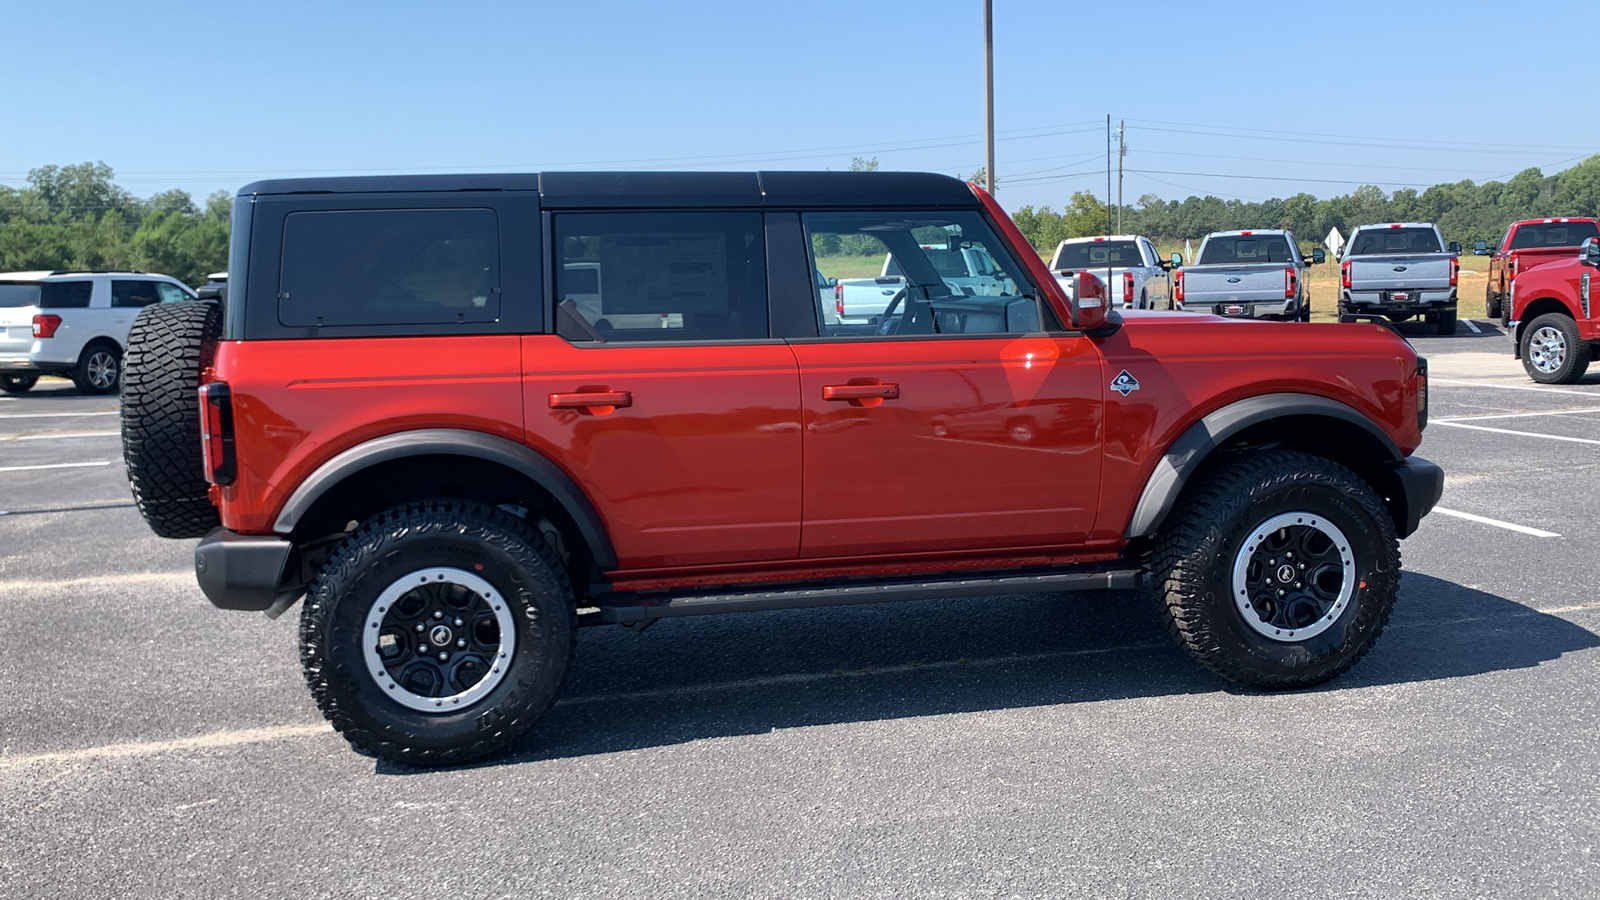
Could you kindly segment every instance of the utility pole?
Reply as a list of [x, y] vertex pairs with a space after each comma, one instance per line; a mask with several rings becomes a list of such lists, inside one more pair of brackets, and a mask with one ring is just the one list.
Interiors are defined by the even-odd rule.
[[1125, 120], [1119, 120], [1117, 135], [1118, 141], [1117, 209], [1116, 218], [1117, 227], [1116, 233], [1122, 234], [1123, 184], [1123, 158], [1127, 152], [1124, 138]]
[[994, 145], [993, 56], [992, 49], [992, 0], [984, 0], [984, 50], [985, 72], [985, 114], [986, 120], [985, 135], [986, 153], [985, 164], [986, 188], [990, 194], [995, 193], [996, 185]]

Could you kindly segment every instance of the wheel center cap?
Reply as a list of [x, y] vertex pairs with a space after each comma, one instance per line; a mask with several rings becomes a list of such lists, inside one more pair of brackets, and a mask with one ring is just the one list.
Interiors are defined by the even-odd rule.
[[1277, 571], [1277, 577], [1280, 582], [1284, 584], [1291, 584], [1295, 579], [1295, 569], [1291, 566], [1286, 564], [1279, 567]]
[[441, 647], [448, 645], [451, 641], [453, 637], [451, 629], [444, 625], [437, 625], [429, 633], [429, 639], [433, 645]]

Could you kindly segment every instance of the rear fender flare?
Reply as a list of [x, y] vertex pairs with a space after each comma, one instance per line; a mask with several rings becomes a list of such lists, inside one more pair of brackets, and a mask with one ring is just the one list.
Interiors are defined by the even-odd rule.
[[295, 489], [275, 520], [273, 531], [286, 535], [292, 532], [301, 519], [324, 494], [354, 474], [375, 465], [408, 457], [435, 455], [467, 456], [498, 463], [522, 474], [549, 493], [574, 521], [597, 566], [602, 570], [617, 568], [616, 556], [599, 515], [575, 482], [552, 461], [523, 445], [495, 435], [456, 429], [424, 429], [385, 435], [344, 450], [321, 465]]
[[1366, 416], [1345, 404], [1315, 395], [1296, 393], [1283, 393], [1246, 398], [1213, 411], [1188, 427], [1170, 446], [1148, 478], [1124, 535], [1130, 539], [1152, 535], [1170, 512], [1189, 479], [1209, 455], [1231, 437], [1249, 427], [1271, 419], [1289, 416], [1319, 416], [1332, 418], [1357, 425], [1378, 440], [1396, 462], [1404, 458], [1395, 442]]

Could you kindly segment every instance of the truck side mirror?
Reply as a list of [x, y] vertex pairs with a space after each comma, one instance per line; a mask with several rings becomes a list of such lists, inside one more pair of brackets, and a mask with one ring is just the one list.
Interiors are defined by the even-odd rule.
[[1449, 241], [1447, 247], [1448, 251], [1453, 254], [1459, 256], [1462, 250], [1462, 244], [1458, 241]]
[[1109, 308], [1109, 299], [1105, 284], [1102, 279], [1088, 271], [1081, 271], [1075, 276], [1074, 291], [1071, 305], [1075, 320], [1073, 324], [1079, 330], [1087, 332], [1105, 327]]
[[1317, 247], [1312, 249], [1312, 256], [1311, 260], [1312, 264], [1323, 264], [1326, 260], [1326, 253], [1324, 249], [1320, 247]]
[[1590, 267], [1600, 268], [1600, 240], [1591, 237], [1585, 239], [1580, 247], [1579, 256], [1583, 264]]
[[1489, 255], [1489, 252], [1487, 242], [1483, 240], [1474, 241], [1473, 249], [1474, 255]]
[[1170, 266], [1173, 268], [1179, 268], [1183, 266], [1183, 256], [1181, 252], [1173, 252], [1170, 257]]

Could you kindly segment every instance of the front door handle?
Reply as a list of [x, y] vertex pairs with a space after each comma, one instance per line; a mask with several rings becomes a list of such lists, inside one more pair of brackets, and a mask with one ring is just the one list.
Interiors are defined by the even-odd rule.
[[549, 407], [553, 409], [576, 409], [599, 415], [608, 414], [618, 408], [626, 408], [632, 406], [632, 396], [630, 391], [580, 391], [567, 393], [550, 393], [548, 397]]
[[873, 407], [880, 405], [886, 400], [895, 400], [901, 397], [899, 384], [891, 383], [854, 383], [839, 385], [826, 385], [821, 389], [824, 401], [848, 401], [852, 406]]

